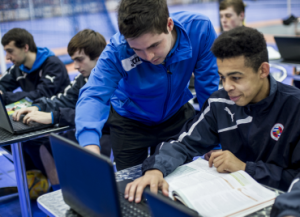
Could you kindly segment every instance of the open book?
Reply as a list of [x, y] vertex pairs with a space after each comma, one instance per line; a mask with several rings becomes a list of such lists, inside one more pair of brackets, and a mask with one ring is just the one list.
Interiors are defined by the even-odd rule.
[[206, 217], [233, 216], [244, 216], [259, 210], [273, 204], [276, 197], [276, 193], [264, 187], [258, 183], [244, 171], [236, 171], [238, 172], [224, 174], [218, 173], [215, 167], [210, 168], [207, 161], [200, 158], [190, 163], [179, 167], [173, 172], [164, 178], [168, 182], [169, 186], [170, 197], [178, 200], [190, 208], [195, 210], [201, 215]]

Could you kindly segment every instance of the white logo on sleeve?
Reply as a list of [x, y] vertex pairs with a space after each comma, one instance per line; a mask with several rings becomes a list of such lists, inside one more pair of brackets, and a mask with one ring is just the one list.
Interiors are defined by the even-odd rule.
[[228, 112], [228, 113], [231, 117], [233, 123], [234, 119], [233, 118], [234, 114], [232, 114], [228, 107], [224, 107], [226, 108], [224, 110]]
[[44, 77], [48, 79], [53, 83], [54, 82], [55, 76], [52, 77], [48, 75], [47, 75]]
[[142, 61], [135, 53], [134, 55], [130, 57], [123, 60], [122, 61], [122, 65], [125, 71], [129, 71], [134, 68], [138, 65], [142, 63]]

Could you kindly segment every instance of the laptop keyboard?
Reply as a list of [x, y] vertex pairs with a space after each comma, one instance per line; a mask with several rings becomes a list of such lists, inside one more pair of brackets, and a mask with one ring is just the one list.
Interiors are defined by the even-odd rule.
[[24, 130], [38, 127], [42, 125], [42, 124], [35, 122], [31, 122], [31, 123], [27, 125], [22, 122], [23, 120], [24, 115], [23, 114], [20, 118], [20, 121], [14, 121], [12, 115], [9, 116], [13, 129], [16, 131]]
[[140, 203], [138, 204], [134, 202], [130, 202], [126, 199], [124, 198], [124, 194], [120, 192], [119, 191], [119, 196], [121, 208], [121, 212], [123, 217], [135, 217], [133, 216], [140, 217], [151, 217], [150, 211], [145, 203]]

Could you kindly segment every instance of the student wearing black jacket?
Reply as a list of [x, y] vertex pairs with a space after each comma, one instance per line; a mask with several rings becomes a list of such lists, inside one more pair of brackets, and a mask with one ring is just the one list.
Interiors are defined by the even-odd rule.
[[[31, 34], [24, 29], [15, 28], [8, 31], [3, 37], [1, 42], [6, 52], [6, 59], [10, 60], [14, 65], [9, 68], [4, 76], [0, 80], [0, 94], [2, 94], [5, 104], [9, 104], [27, 97], [34, 100], [44, 96], [46, 97], [50, 97], [62, 91], [70, 82], [67, 71], [64, 65], [54, 54], [54, 53], [47, 48], [36, 47], [35, 43]], [[22, 92], [12, 92], [19, 87], [21, 87]]]
[[212, 52], [217, 58], [218, 69], [224, 88], [212, 94], [203, 106], [199, 115], [185, 125], [178, 137], [158, 145], [155, 154], [144, 161], [142, 169], [144, 176], [127, 185], [125, 195], [131, 201], [136, 197], [135, 201], [140, 202], [142, 190], [145, 186], [150, 185], [152, 191], [156, 192], [158, 187], [163, 189], [163, 194], [168, 195], [168, 185], [163, 177], [169, 174], [180, 165], [192, 161], [193, 157], [201, 155], [211, 150], [220, 143], [223, 150], [211, 154], [208, 164], [217, 168], [218, 172], [224, 173], [244, 170], [260, 183], [286, 191], [294, 178], [300, 171], [300, 129], [299, 125], [300, 109], [300, 89], [277, 82], [269, 73], [268, 55], [263, 35], [256, 30], [245, 27], [239, 27], [222, 34], [215, 41], [212, 47]]
[[[28, 123], [32, 121], [45, 124], [53, 123], [62, 126], [75, 126], [75, 107], [77, 102], [80, 89], [85, 85], [92, 70], [96, 64], [99, 57], [106, 45], [105, 38], [99, 33], [89, 29], [85, 29], [76, 34], [70, 41], [68, 45], [68, 53], [74, 61], [74, 68], [80, 72], [72, 82], [65, 88], [63, 92], [50, 98], [44, 97], [38, 99], [33, 102], [34, 106], [18, 110], [14, 113], [13, 117], [15, 120], [19, 120], [21, 114], [26, 114], [23, 120], [24, 123]], [[54, 190], [58, 189], [58, 179], [52, 156], [48, 138], [44, 138], [38, 140], [27, 142], [23, 144], [25, 150], [30, 155], [33, 162], [38, 169], [47, 174]], [[110, 155], [111, 147], [110, 148], [109, 130], [107, 126], [103, 130], [103, 134], [107, 134], [101, 139], [100, 143], [106, 143], [102, 147], [102, 154], [106, 155]], [[77, 142], [75, 138], [75, 131], [68, 131], [66, 137]]]
[[289, 216], [300, 217], [300, 174], [298, 174], [291, 184], [289, 188], [288, 193], [283, 194], [277, 197], [271, 211], [271, 217], [280, 217]]

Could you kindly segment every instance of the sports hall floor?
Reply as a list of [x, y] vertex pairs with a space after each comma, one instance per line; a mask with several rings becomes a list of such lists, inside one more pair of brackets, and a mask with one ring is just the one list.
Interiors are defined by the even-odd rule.
[[[29, 30], [34, 36], [37, 45], [43, 47], [49, 47], [66, 63], [70, 63], [66, 48], [68, 42], [74, 34], [74, 30], [73, 25], [77, 25], [76, 30], [81, 30], [85, 28], [91, 28], [103, 34], [108, 41], [117, 28], [116, 12], [109, 12], [110, 21], [101, 14], [80, 15], [76, 17], [66, 17], [52, 18], [29, 21], [7, 22], [0, 23], [2, 34], [15, 27], [20, 27]], [[244, 1], [247, 5], [246, 10], [246, 16], [245, 25], [259, 29], [264, 35], [269, 45], [274, 45], [273, 35], [293, 35], [294, 25], [286, 26], [282, 26], [282, 19], [288, 17], [287, 12], [286, 0], [254, 0], [252, 1]], [[197, 12], [207, 16], [210, 18], [217, 32], [219, 31], [218, 10], [218, 4], [215, 2], [211, 3], [202, 3], [195, 4], [170, 6], [170, 13], [183, 10]], [[0, 199], [0, 217], [14, 217], [21, 216], [18, 197], [16, 196], [11, 199], [5, 200]], [[1, 155], [0, 149], [0, 173], [5, 171], [10, 175], [11, 183], [15, 183], [13, 164]], [[291, 10], [292, 14], [298, 17], [300, 16], [300, 0], [291, 0], [292, 4]], [[35, 201], [32, 201], [33, 216], [38, 217], [47, 216], [39, 210]], [[71, 78], [75, 73], [72, 64], [68, 64], [67, 67]], [[292, 67], [286, 67], [288, 74], [291, 74]], [[287, 83], [291, 84], [291, 78], [287, 77]], [[300, 23], [297, 28], [300, 29]]]

